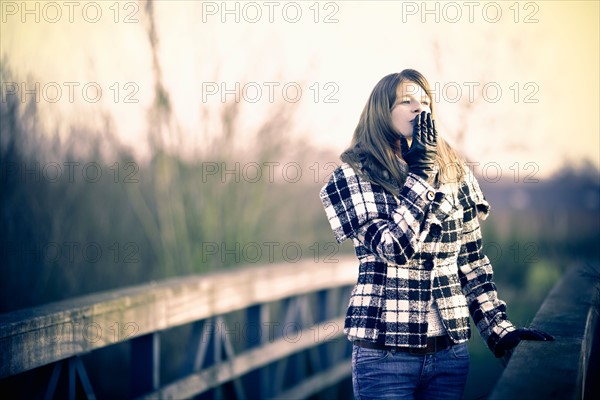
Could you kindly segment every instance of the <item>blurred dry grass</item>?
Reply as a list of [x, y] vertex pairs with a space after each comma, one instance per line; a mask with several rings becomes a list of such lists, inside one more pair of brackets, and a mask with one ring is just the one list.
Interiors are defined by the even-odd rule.
[[[309, 168], [317, 161], [321, 165], [336, 158], [285, 137], [293, 110], [289, 104], [274, 104], [270, 119], [262, 124], [255, 135], [260, 139], [243, 154], [235, 153], [230, 143], [243, 140], [244, 133], [234, 127], [239, 126], [239, 103], [224, 104], [220, 118], [224, 131], [206, 146], [205, 159], [187, 160], [170, 151], [158, 140], [154, 140], [153, 155], [149, 162], [141, 163], [121, 145], [107, 123], [104, 131], [96, 132], [88, 128], [74, 127], [73, 133], [66, 142], [40, 131], [36, 123], [39, 117], [35, 102], [22, 103], [19, 96], [7, 96], [0, 104], [2, 143], [2, 256], [0, 312], [26, 307], [97, 291], [251, 262], [262, 263], [297, 259], [296, 249], [301, 249], [303, 258], [316, 256], [315, 242], [322, 251], [325, 243], [334, 242], [318, 197], [318, 192], [325, 177], [324, 171], [316, 180]], [[96, 183], [82, 178], [82, 168], [89, 163], [95, 163], [89, 175], [93, 177], [96, 167], [102, 171], [102, 177]], [[282, 174], [285, 163], [301, 166], [302, 179], [295, 180], [296, 167], [290, 169], [289, 178]], [[1, 69], [2, 82], [18, 81], [3, 61]], [[53, 179], [56, 169], [44, 167], [58, 165], [63, 169], [61, 179]], [[80, 163], [73, 167], [75, 174], [71, 180], [65, 162]], [[25, 171], [38, 168], [37, 176]], [[269, 175], [269, 164], [275, 173]]]

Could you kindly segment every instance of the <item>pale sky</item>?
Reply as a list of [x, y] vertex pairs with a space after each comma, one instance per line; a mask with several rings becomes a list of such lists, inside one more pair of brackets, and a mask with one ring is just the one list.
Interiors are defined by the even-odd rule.
[[[411, 67], [423, 72], [437, 92], [435, 102], [441, 134], [453, 142], [461, 129], [465, 134], [459, 150], [484, 165], [495, 161], [508, 175], [513, 164], [535, 163], [539, 168], [538, 177], [548, 176], [568, 162], [582, 162], [585, 158], [600, 166], [599, 1], [478, 2], [344, 1], [332, 2], [226, 2], [177, 1], [157, 1], [155, 8], [161, 65], [176, 117], [184, 133], [181, 148], [188, 149], [200, 146], [206, 133], [201, 110], [218, 110], [223, 95], [226, 100], [236, 100], [230, 91], [238, 85], [242, 90], [243, 127], [249, 138], [241, 146], [252, 144], [252, 128], [272, 111], [272, 101], [297, 101], [294, 130], [281, 134], [301, 136], [321, 147], [340, 153], [347, 145], [373, 85], [386, 74]], [[148, 111], [154, 95], [151, 55], [142, 3], [124, 1], [68, 2], [26, 2], [1, 1], [0, 53], [7, 58], [9, 67], [18, 74], [18, 85], [2, 82], [3, 97], [12, 91], [33, 88], [20, 83], [28, 77], [39, 83], [42, 93], [39, 103], [47, 129], [66, 135], [71, 124], [95, 124], [103, 111], [113, 117], [114, 125], [123, 141], [144, 154]], [[138, 103], [126, 103], [126, 95]], [[73, 100], [69, 99], [69, 88], [73, 88]]]

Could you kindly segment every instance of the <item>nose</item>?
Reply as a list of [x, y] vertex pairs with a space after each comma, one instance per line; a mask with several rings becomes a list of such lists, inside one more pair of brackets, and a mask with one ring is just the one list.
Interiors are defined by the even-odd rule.
[[417, 101], [415, 107], [416, 108], [412, 111], [416, 113], [416, 114], [420, 114], [421, 112], [425, 110], [425, 108], [423, 104], [421, 102]]
[[415, 105], [415, 109], [412, 111], [416, 114], [420, 114], [422, 111], [431, 112], [430, 109], [429, 105], [423, 103], [419, 101], [417, 101]]

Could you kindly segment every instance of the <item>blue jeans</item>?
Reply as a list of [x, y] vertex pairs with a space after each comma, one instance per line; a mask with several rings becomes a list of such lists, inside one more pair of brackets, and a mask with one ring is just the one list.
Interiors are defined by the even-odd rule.
[[463, 342], [432, 354], [422, 355], [415, 355], [403, 352], [369, 349], [353, 345], [352, 360], [352, 378], [354, 394], [357, 400], [386, 399], [462, 399], [469, 367], [469, 355], [467, 345]]

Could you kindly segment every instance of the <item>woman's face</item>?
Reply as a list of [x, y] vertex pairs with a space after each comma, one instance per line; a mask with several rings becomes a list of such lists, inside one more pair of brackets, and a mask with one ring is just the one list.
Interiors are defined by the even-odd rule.
[[405, 81], [398, 85], [396, 92], [396, 100], [391, 110], [391, 119], [393, 128], [405, 137], [411, 138], [413, 133], [413, 121], [417, 115], [424, 111], [431, 112], [431, 100], [422, 87], [417, 83], [410, 81]]

